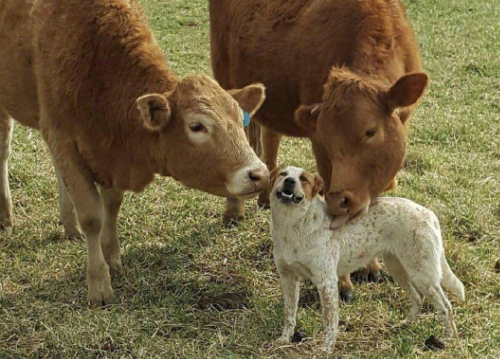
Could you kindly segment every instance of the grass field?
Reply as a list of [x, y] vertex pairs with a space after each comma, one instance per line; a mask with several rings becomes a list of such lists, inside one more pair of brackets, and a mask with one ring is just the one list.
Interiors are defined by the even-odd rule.
[[[86, 304], [85, 243], [65, 240], [58, 222], [56, 179], [45, 146], [37, 132], [16, 126], [10, 176], [15, 212], [15, 229], [12, 235], [0, 234], [0, 358], [311, 358], [314, 354], [314, 340], [282, 349], [270, 348], [269, 343], [279, 335], [282, 325], [282, 308], [279, 281], [272, 260], [269, 232], [269, 212], [256, 210], [255, 201], [247, 202], [247, 222], [238, 228], [226, 229], [220, 224], [224, 200], [187, 189], [170, 179], [160, 178], [141, 195], [127, 194], [120, 221], [124, 270], [122, 276], [112, 280], [119, 303], [103, 310], [90, 310]], [[355, 287], [357, 299], [353, 304], [341, 306], [342, 328], [335, 355], [345, 358], [498, 358], [500, 351], [500, 274], [495, 273], [494, 264], [500, 257], [500, 8], [498, 0], [405, 0], [409, 16], [419, 38], [426, 70], [431, 74], [432, 82], [424, 101], [411, 121], [412, 128], [407, 162], [399, 177], [399, 196], [407, 197], [433, 209], [440, 218], [445, 236], [447, 257], [454, 271], [467, 287], [467, 303], [453, 301], [460, 338], [439, 351], [425, 351], [424, 342], [430, 335], [443, 336], [443, 329], [430, 307], [426, 306], [419, 321], [410, 327], [401, 324], [409, 309], [408, 296], [390, 283], [362, 284]], [[152, 26], [173, 68], [181, 75], [194, 71], [210, 72], [207, 0], [141, 0]], [[299, 326], [311, 338], [320, 335], [321, 322], [317, 297], [307, 285], [298, 318]], [[300, 165], [310, 170], [315, 168], [307, 141], [284, 140], [280, 155], [280, 163]], [[224, 309], [213, 308], [218, 302]]]

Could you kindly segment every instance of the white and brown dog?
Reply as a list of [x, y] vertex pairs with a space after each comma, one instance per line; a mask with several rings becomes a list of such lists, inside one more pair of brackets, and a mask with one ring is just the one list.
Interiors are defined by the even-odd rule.
[[400, 198], [380, 198], [364, 217], [333, 231], [329, 229], [332, 218], [328, 215], [326, 204], [318, 195], [323, 185], [322, 179], [296, 167], [289, 167], [284, 170], [274, 172], [271, 200], [272, 222], [272, 236], [274, 244], [274, 258], [281, 280], [284, 302], [285, 325], [279, 342], [289, 342], [294, 331], [299, 293], [299, 281], [301, 277], [310, 278], [318, 289], [321, 301], [323, 322], [326, 338], [322, 349], [329, 352], [333, 349], [338, 332], [339, 313], [337, 277], [349, 273], [365, 265], [377, 255], [382, 255], [389, 273], [410, 295], [411, 307], [408, 321], [415, 321], [424, 297], [428, 298], [439, 311], [450, 337], [457, 337], [451, 304], [443, 291], [442, 286], [451, 291], [464, 300], [464, 286], [451, 270], [445, 258], [439, 222], [433, 212], [411, 201]]

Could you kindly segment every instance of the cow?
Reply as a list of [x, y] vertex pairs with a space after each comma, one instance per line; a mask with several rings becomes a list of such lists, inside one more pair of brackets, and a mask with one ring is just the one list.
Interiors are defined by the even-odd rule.
[[121, 267], [119, 243], [116, 224], [124, 190], [140, 192], [154, 179], [155, 174], [172, 177], [187, 186], [220, 196], [244, 199], [255, 196], [268, 185], [269, 175], [267, 168], [250, 147], [243, 128], [244, 111], [253, 114], [263, 103], [266, 89], [260, 84], [251, 84], [243, 88], [227, 92], [206, 75], [197, 74], [179, 78], [168, 65], [136, 0], [4, 0], [0, 8], [0, 129], [2, 168], [2, 226], [10, 225], [10, 197], [7, 179], [7, 162], [13, 117], [24, 125], [39, 129], [48, 146], [61, 181], [62, 200], [71, 212], [74, 204], [79, 225], [86, 239], [88, 300], [93, 306], [104, 305], [114, 297], [109, 270], [119, 271]]
[[[395, 176], [403, 163], [406, 151], [408, 118], [421, 98], [428, 83], [428, 75], [424, 73], [416, 39], [400, 0], [209, 0], [212, 66], [215, 77], [224, 88], [229, 89], [258, 81], [266, 85], [266, 101], [252, 119], [260, 125], [262, 153], [261, 157], [271, 171], [276, 168], [279, 145], [283, 135], [310, 138], [319, 173], [325, 180], [324, 192], [330, 214], [353, 219], [365, 213], [372, 200], [385, 191], [396, 188]], [[228, 199], [224, 216], [226, 221], [241, 220], [243, 212], [242, 203], [236, 199]], [[352, 297], [350, 280], [348, 276], [341, 281], [341, 295], [347, 299]], [[269, 206], [268, 192], [262, 192], [258, 204]], [[372, 270], [379, 270], [377, 262], [372, 264]]]

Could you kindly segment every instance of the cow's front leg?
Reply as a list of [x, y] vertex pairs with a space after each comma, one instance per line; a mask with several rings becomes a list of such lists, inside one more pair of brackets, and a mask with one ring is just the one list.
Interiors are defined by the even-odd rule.
[[323, 327], [325, 332], [325, 340], [321, 348], [322, 351], [329, 353], [333, 351], [339, 330], [338, 328], [339, 322], [339, 305], [338, 301], [339, 296], [337, 279], [335, 275], [325, 279], [317, 280], [315, 284], [317, 286], [321, 302]]
[[300, 286], [300, 279], [288, 273], [284, 273], [280, 272], [281, 284], [284, 302], [284, 325], [281, 337], [277, 341], [278, 344], [289, 343], [294, 333], [295, 328]]
[[359, 270], [353, 273], [354, 280], [359, 283], [364, 282], [372, 282], [377, 283], [384, 277], [381, 277], [380, 272], [382, 268], [376, 256], [366, 267]]
[[120, 247], [119, 238], [117, 230], [117, 220], [120, 207], [123, 201], [123, 191], [116, 189], [109, 189], [101, 188], [101, 196], [104, 207], [105, 214], [104, 215], [104, 223], [101, 235], [101, 245], [103, 254], [107, 264], [114, 273], [118, 273], [121, 272], [122, 266], [120, 256]]
[[11, 144], [13, 121], [7, 113], [0, 107], [0, 229], [1, 229], [7, 232], [12, 232], [12, 204], [8, 174], [8, 161], [11, 150]]
[[244, 201], [236, 198], [227, 198], [226, 201], [224, 213], [223, 218], [223, 224], [228, 227], [236, 225], [244, 221], [245, 214]]
[[99, 193], [94, 182], [92, 174], [78, 152], [76, 147], [72, 141], [68, 141], [63, 135], [57, 136], [52, 132], [43, 133], [66, 185], [69, 194], [75, 207], [80, 226], [86, 238], [87, 256], [87, 272], [88, 300], [92, 306], [106, 305], [113, 297], [109, 268], [103, 255], [100, 238], [104, 220], [104, 207]]
[[[280, 143], [282, 135], [267, 128], [262, 126], [261, 130], [262, 140], [262, 148], [263, 152], [262, 156], [262, 160], [266, 165], [270, 172], [277, 167], [277, 162]], [[266, 209], [270, 208], [270, 190], [269, 185], [259, 196], [258, 202], [259, 206]]]
[[344, 302], [349, 303], [353, 301], [354, 299], [353, 289], [353, 285], [349, 274], [345, 275], [344, 275], [339, 278], [339, 285], [340, 297]]

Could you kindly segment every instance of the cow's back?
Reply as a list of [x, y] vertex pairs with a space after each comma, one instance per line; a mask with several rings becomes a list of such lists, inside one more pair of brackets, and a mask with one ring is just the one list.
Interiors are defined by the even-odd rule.
[[128, 190], [140, 190], [152, 180], [153, 174], [143, 159], [150, 144], [158, 140], [158, 135], [145, 129], [138, 117], [135, 99], [147, 93], [169, 93], [176, 85], [177, 78], [169, 68], [146, 23], [142, 13], [134, 0], [37, 0], [33, 11], [35, 42], [36, 74], [39, 84], [39, 94], [42, 111], [40, 127], [46, 133], [55, 131], [72, 140], [94, 175], [97, 182], [107, 187], [112, 186]]
[[293, 122], [293, 112], [301, 104], [321, 102], [322, 87], [332, 66], [346, 65], [352, 70], [369, 74], [389, 84], [405, 73], [421, 71], [421, 61], [414, 35], [407, 21], [403, 7], [399, 0], [277, 0], [272, 2], [261, 0], [212, 0], [210, 5], [211, 27], [212, 65], [216, 78], [226, 88], [242, 86], [256, 81], [263, 82], [267, 89], [266, 101], [257, 115], [260, 122], [284, 134], [294, 136], [306, 136]]

